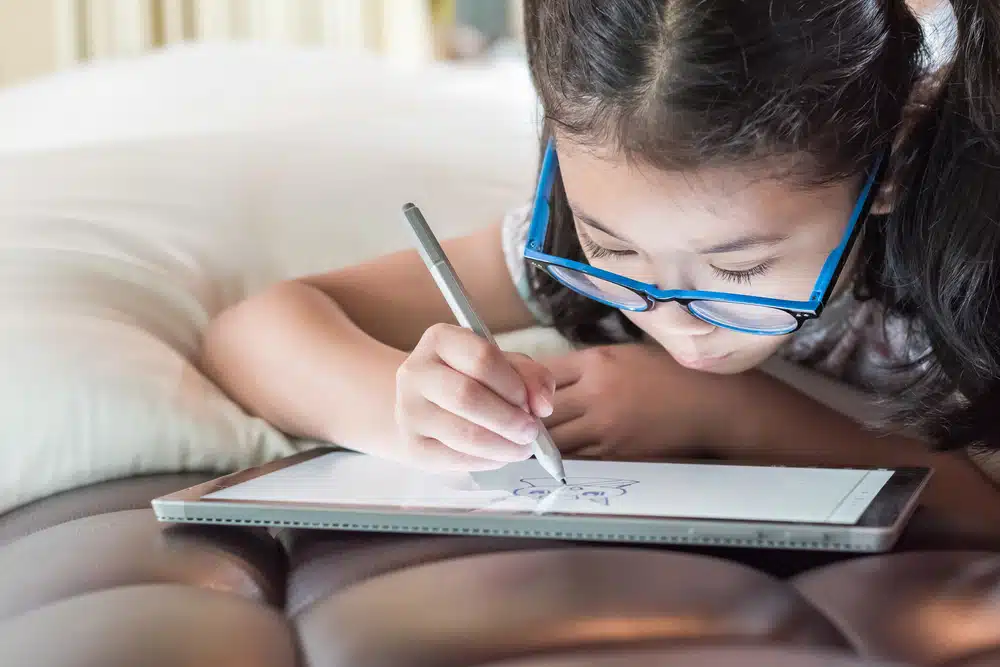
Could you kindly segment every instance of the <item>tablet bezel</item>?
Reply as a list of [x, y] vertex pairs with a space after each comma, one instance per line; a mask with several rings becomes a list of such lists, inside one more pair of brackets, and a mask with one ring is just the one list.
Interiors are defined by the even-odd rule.
[[[599, 514], [533, 514], [521, 512], [459, 510], [435, 508], [205, 499], [203, 496], [329, 453], [343, 450], [336, 448], [319, 448], [238, 472], [161, 497], [151, 503], [159, 520], [170, 523], [216, 523], [371, 531], [501, 535], [606, 541], [643, 541], [830, 550], [883, 551], [891, 547], [917, 505], [917, 501], [933, 472], [925, 468], [891, 468], [893, 474], [855, 524], [844, 524], [713, 519], [693, 519], [685, 517], [645, 517]], [[795, 466], [800, 467], [870, 469], [853, 466]], [[709, 465], [735, 465], [712, 460]]]

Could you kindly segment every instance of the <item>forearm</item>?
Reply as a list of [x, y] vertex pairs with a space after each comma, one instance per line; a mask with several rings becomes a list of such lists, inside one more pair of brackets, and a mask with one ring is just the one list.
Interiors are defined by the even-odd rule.
[[297, 282], [283, 283], [226, 311], [212, 323], [203, 341], [202, 369], [249, 413], [262, 417], [292, 435], [331, 442], [362, 451], [378, 451], [397, 443], [394, 415], [395, 373], [406, 354], [374, 340], [355, 326], [335, 303], [315, 288]]
[[755, 452], [753, 458], [759, 461], [785, 464], [883, 466], [887, 467], [920, 466], [933, 468], [935, 473], [924, 497], [925, 504], [971, 517], [977, 517], [1000, 527], [1000, 493], [964, 454], [957, 452], [935, 453], [925, 443], [899, 435], [876, 433], [777, 380], [761, 373], [749, 373], [734, 379], [734, 390], [727, 396], [732, 418], [727, 420], [724, 436], [735, 450]]

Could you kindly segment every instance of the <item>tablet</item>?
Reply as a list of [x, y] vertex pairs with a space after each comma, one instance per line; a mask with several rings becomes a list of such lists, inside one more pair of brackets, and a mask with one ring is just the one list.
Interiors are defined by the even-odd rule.
[[489, 473], [434, 475], [370, 456], [345, 451], [319, 449], [237, 473], [154, 500], [152, 505], [160, 521], [364, 531], [505, 536], [596, 541], [689, 544], [797, 549], [875, 552], [890, 550], [911, 515], [932, 471], [923, 468], [885, 469], [753, 466], [716, 463], [644, 463], [565, 460], [567, 485], [554, 481], [533, 458]]

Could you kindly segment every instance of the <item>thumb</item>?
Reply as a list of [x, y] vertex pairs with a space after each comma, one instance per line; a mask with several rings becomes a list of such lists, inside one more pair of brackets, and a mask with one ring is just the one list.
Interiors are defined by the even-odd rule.
[[555, 391], [555, 378], [547, 367], [524, 354], [518, 353], [505, 353], [508, 360], [524, 381], [527, 390], [528, 406], [521, 406], [527, 408], [535, 415], [543, 418], [549, 416], [553, 410], [553, 399]]

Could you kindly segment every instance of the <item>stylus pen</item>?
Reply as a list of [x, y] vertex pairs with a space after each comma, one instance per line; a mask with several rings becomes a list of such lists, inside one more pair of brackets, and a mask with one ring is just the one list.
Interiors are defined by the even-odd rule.
[[[420, 255], [460, 325], [471, 330], [484, 338], [492, 345], [497, 346], [495, 339], [473, 308], [461, 282], [424, 217], [416, 205], [409, 203], [403, 207], [403, 214], [416, 239], [416, 246]], [[547, 430], [540, 419], [536, 418], [538, 437], [532, 444], [534, 455], [544, 469], [559, 482], [565, 484], [565, 474], [562, 459]]]

